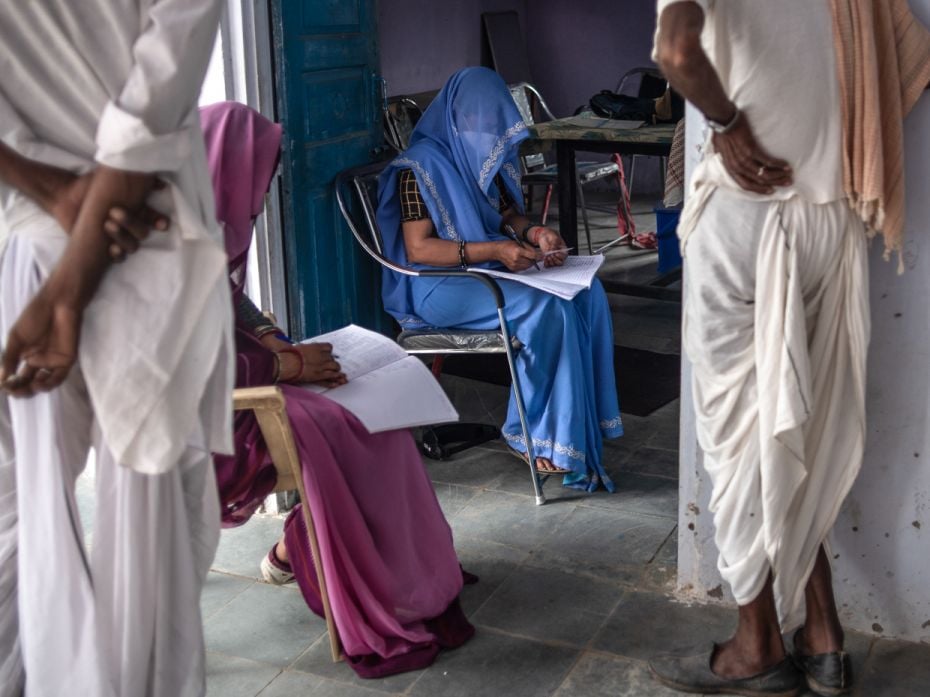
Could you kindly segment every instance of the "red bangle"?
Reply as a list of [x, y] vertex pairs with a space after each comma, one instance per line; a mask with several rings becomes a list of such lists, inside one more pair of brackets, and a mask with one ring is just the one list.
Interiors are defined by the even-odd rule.
[[282, 348], [277, 351], [277, 353], [291, 353], [298, 356], [300, 362], [300, 366], [299, 371], [297, 375], [297, 379], [300, 379], [304, 372], [305, 367], [305, 363], [304, 358], [302, 354], [298, 349], [294, 348]]

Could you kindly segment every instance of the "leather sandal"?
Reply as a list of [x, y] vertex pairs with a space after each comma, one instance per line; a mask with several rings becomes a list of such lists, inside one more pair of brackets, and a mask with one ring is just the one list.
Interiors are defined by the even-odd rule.
[[[557, 468], [550, 470], [545, 470], [535, 466], [535, 469], [538, 474], [543, 476], [572, 474], [574, 472], [569, 469]], [[519, 451], [505, 443], [505, 446], [510, 454], [528, 464], [529, 464], [528, 456], [524, 453]]]
[[787, 657], [776, 665], [756, 675], [744, 678], [731, 679], [718, 676], [711, 668], [713, 659], [719, 647], [715, 643], [690, 655], [684, 656], [660, 656], [649, 661], [649, 667], [652, 674], [660, 683], [682, 692], [701, 694], [719, 694], [740, 695], [746, 697], [798, 697], [804, 691], [804, 679], [791, 658]]
[[799, 640], [804, 627], [800, 627], [795, 633], [792, 640], [794, 650], [792, 656], [799, 670], [803, 673], [810, 691], [821, 697], [836, 697], [849, 692], [853, 681], [853, 675], [850, 655], [843, 651], [809, 655], [804, 654], [800, 649]]

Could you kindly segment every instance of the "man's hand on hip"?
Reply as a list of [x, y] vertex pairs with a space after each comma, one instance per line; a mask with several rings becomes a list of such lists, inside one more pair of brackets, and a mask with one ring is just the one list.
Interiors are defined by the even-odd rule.
[[773, 193], [776, 187], [789, 186], [793, 181], [793, 173], [789, 164], [783, 160], [771, 156], [759, 144], [745, 114], [739, 114], [733, 128], [724, 134], [715, 133], [713, 137], [714, 149], [720, 154], [726, 169], [740, 187], [748, 191], [765, 195]]

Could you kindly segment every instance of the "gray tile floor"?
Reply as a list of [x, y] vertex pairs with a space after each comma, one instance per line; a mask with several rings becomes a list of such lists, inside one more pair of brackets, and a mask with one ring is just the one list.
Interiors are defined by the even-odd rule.
[[[618, 486], [617, 493], [588, 495], [559, 488], [554, 479], [546, 485], [549, 504], [536, 508], [526, 467], [494, 443], [463, 453], [450, 463], [426, 462], [439, 499], [454, 532], [456, 548], [465, 568], [481, 577], [480, 583], [464, 588], [463, 606], [477, 629], [475, 638], [456, 651], [445, 653], [427, 670], [371, 681], [360, 680], [347, 665], [330, 661], [324, 622], [308, 610], [295, 586], [275, 587], [259, 582], [258, 563], [281, 531], [280, 519], [258, 516], [241, 528], [225, 531], [202, 601], [208, 654], [208, 694], [214, 697], [374, 697], [387, 694], [423, 697], [672, 697], [675, 693], [652, 682], [644, 661], [652, 654], [725, 637], [736, 621], [733, 610], [711, 606], [686, 606], [672, 600], [676, 567], [678, 403], [674, 401], [648, 417], [625, 416], [626, 436], [605, 446], [605, 461]], [[850, 633], [848, 643], [858, 678], [855, 697], [926, 697], [930, 692], [930, 646], [887, 641]], [[679, 306], [612, 296], [617, 343], [670, 354], [678, 351]], [[465, 419], [501, 423], [506, 396], [505, 389], [458, 378], [444, 378], [444, 384]], [[621, 248], [610, 251], [610, 264], [633, 280], [645, 280], [654, 274], [655, 257]], [[614, 229], [610, 216], [596, 216], [595, 242], [610, 239]], [[641, 228], [650, 229], [649, 205], [638, 204]]]
[[[480, 583], [464, 588], [463, 607], [478, 630], [474, 639], [459, 649], [444, 654], [427, 670], [371, 681], [360, 680], [346, 665], [330, 662], [324, 623], [307, 609], [295, 587], [271, 587], [258, 580], [258, 561], [281, 529], [278, 519], [258, 517], [242, 528], [225, 533], [203, 600], [208, 652], [208, 694], [217, 697], [263, 697], [298, 694], [351, 697], [397, 694], [427, 697], [617, 697], [667, 697], [677, 694], [652, 682], [644, 662], [655, 653], [684, 648], [727, 636], [736, 621], [733, 610], [714, 606], [686, 606], [671, 599], [675, 578], [677, 484], [670, 466], [678, 444], [672, 432], [679, 408], [675, 401], [648, 418], [625, 417], [629, 443], [608, 449], [607, 464], [618, 485], [618, 493], [586, 495], [559, 488], [553, 479], [545, 485], [549, 501], [544, 507], [534, 507], [529, 479], [522, 463], [494, 444], [473, 449], [446, 463], [427, 462], [439, 499], [454, 531], [457, 551], [465, 568], [481, 577]], [[930, 692], [930, 646], [882, 640], [850, 633], [848, 643], [859, 682], [854, 694], [860, 697], [926, 697]], [[463, 379], [449, 378], [456, 401], [490, 404], [483, 416], [494, 416], [503, 390]]]

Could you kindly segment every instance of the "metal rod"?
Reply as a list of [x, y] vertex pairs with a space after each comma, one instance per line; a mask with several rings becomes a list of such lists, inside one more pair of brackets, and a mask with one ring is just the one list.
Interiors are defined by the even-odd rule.
[[536, 465], [531, 434], [527, 423], [521, 388], [513, 354], [513, 349], [506, 319], [502, 308], [498, 308], [498, 312], [502, 335], [504, 340], [508, 362], [512, 378], [515, 401], [525, 441], [528, 461], [533, 482], [536, 505], [543, 505], [546, 501], [539, 479], [539, 475], [536, 469]]

